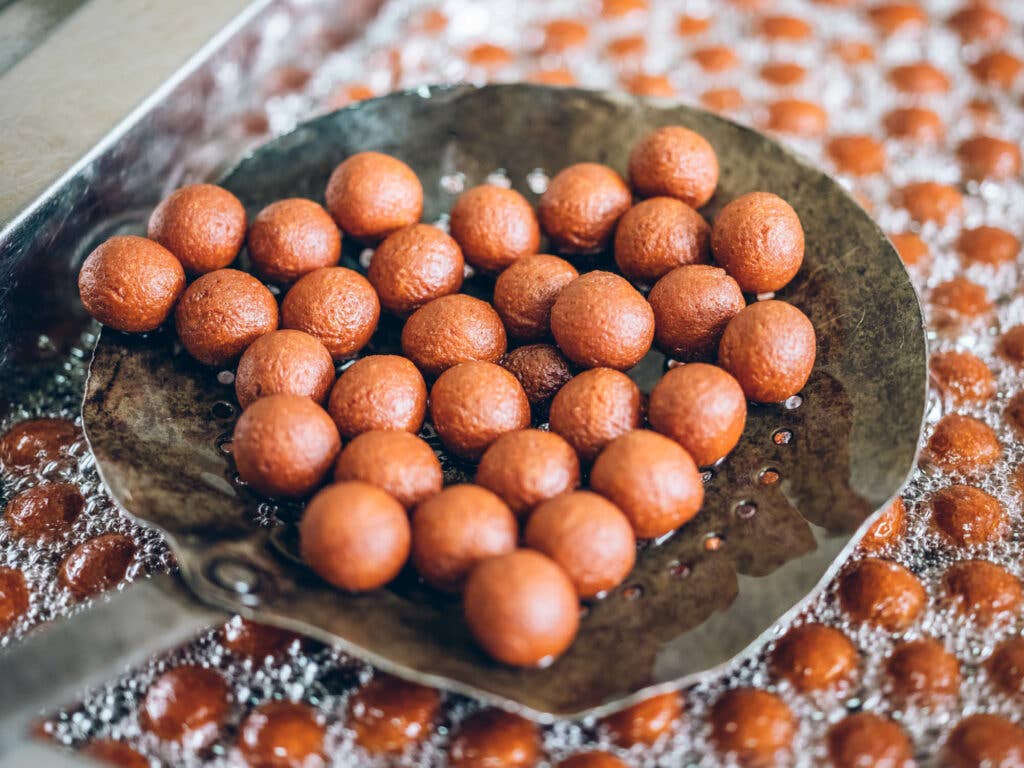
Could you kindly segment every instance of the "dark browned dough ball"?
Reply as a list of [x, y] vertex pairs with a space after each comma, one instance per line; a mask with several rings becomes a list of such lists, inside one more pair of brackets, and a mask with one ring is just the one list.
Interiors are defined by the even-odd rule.
[[585, 491], [577, 491], [556, 496], [538, 506], [529, 518], [524, 537], [525, 545], [543, 553], [556, 562], [568, 574], [581, 598], [595, 597], [619, 585], [632, 570], [636, 556], [636, 541], [630, 522], [616, 506], [596, 493]]
[[641, 426], [643, 416], [641, 393], [636, 384], [625, 374], [608, 368], [594, 368], [571, 378], [559, 391], [552, 402], [550, 412], [550, 429], [564, 438], [575, 449], [582, 463], [590, 464], [609, 442]]
[[744, 766], [758, 767], [780, 765], [779, 757], [790, 752], [798, 722], [790, 709], [779, 696], [756, 688], [741, 688], [728, 691], [717, 700], [711, 709], [711, 737], [720, 754], [733, 756]]
[[853, 620], [878, 626], [890, 631], [904, 630], [918, 617], [927, 602], [927, 596], [919, 580], [909, 570], [894, 562], [869, 556], [853, 564], [841, 578], [839, 588], [839, 597], [841, 606]]
[[536, 214], [528, 201], [517, 191], [490, 184], [484, 184], [466, 191], [457, 199], [450, 212], [450, 233], [461, 248], [467, 262], [483, 272], [498, 273], [520, 258], [537, 252], [540, 240], [540, 229]]
[[534, 254], [520, 258], [500, 274], [495, 283], [493, 297], [494, 307], [512, 338], [525, 341], [540, 340], [550, 335], [550, 315], [552, 306], [563, 288], [579, 276], [577, 270], [565, 260], [547, 254]]
[[1024, 636], [1011, 636], [1000, 643], [986, 661], [985, 666], [990, 680], [1002, 691], [1007, 694], [1019, 696], [1024, 695]]
[[368, 280], [378, 294], [382, 307], [400, 317], [405, 317], [433, 299], [458, 292], [462, 285], [465, 265], [463, 254], [455, 240], [437, 227], [424, 224], [415, 224], [398, 230], [387, 237], [374, 252], [367, 273]]
[[192, 274], [201, 274], [224, 268], [234, 261], [244, 241], [246, 233], [246, 212], [238, 198], [226, 189], [212, 184], [195, 184], [175, 190], [154, 209], [148, 223], [148, 237], [164, 246], [180, 261], [185, 270]]
[[515, 377], [501, 366], [487, 362], [469, 362], [457, 365], [444, 372], [433, 385], [430, 395], [430, 411], [433, 424], [444, 445], [454, 454], [468, 460], [478, 460], [489, 445], [503, 434], [526, 428], [530, 425], [530, 406], [525, 394]]
[[620, 220], [616, 230], [614, 248], [615, 262], [624, 276], [635, 282], [651, 285], [674, 268], [688, 264], [703, 264], [710, 260], [710, 227], [700, 214], [684, 202], [668, 197], [655, 197], [643, 201], [632, 207]]
[[256, 660], [263, 660], [269, 657], [278, 657], [286, 653], [289, 648], [301, 646], [301, 639], [299, 635], [277, 627], [248, 620], [236, 615], [227, 621], [221, 628], [217, 639], [231, 654]]
[[615, 744], [625, 748], [629, 748], [639, 745], [653, 746], [678, 725], [683, 716], [684, 707], [681, 695], [677, 690], [652, 696], [604, 718], [600, 722]]
[[463, 720], [454, 733], [448, 749], [448, 758], [451, 768], [534, 768], [539, 761], [542, 751], [541, 732], [536, 724], [520, 716], [497, 709], [490, 708], [477, 711]]
[[1019, 366], [1024, 365], [1024, 325], [1016, 325], [1004, 331], [998, 342], [997, 351], [1003, 358], [1014, 364]]
[[166, 671], [152, 683], [143, 698], [139, 713], [139, 726], [162, 740], [179, 743], [187, 749], [198, 750], [209, 746], [217, 737], [220, 729], [230, 713], [230, 693], [227, 682], [221, 674], [213, 669], [188, 664]]
[[934, 524], [953, 545], [969, 547], [992, 542], [1004, 536], [1010, 526], [1007, 514], [1001, 502], [995, 497], [978, 488], [962, 484], [955, 484], [942, 489], [935, 493], [931, 500]]
[[489, 446], [482, 456], [475, 479], [477, 484], [496, 493], [518, 517], [524, 517], [540, 503], [576, 488], [580, 481], [579, 461], [573, 448], [561, 437], [554, 433], [532, 428], [502, 435]]
[[39, 418], [25, 420], [15, 423], [0, 439], [0, 462], [7, 471], [18, 469], [38, 469], [51, 462], [69, 458], [69, 450], [80, 434], [79, 428], [71, 421], [63, 418]]
[[876, 554], [900, 540], [906, 534], [906, 508], [902, 498], [897, 497], [879, 513], [860, 541], [860, 549], [869, 554]]
[[943, 577], [943, 585], [949, 600], [960, 613], [983, 625], [991, 624], [997, 619], [1015, 616], [1024, 596], [1024, 590], [1020, 580], [1003, 566], [986, 560], [967, 560], [956, 562], [948, 567]]
[[307, 397], [290, 394], [277, 394], [259, 399], [243, 412], [233, 431], [232, 452], [240, 479], [262, 494], [273, 497], [303, 497], [315, 490], [327, 475], [333, 465], [341, 446], [337, 429], [327, 412]]
[[768, 403], [781, 402], [800, 391], [806, 384], [814, 365], [816, 354], [816, 333], [810, 321], [796, 306], [775, 300], [752, 303], [737, 314], [727, 325], [719, 347], [719, 364], [736, 378], [748, 398], [757, 402]]
[[704, 495], [700, 474], [691, 456], [673, 440], [648, 430], [634, 430], [612, 441], [599, 455], [591, 471], [590, 482], [592, 489], [615, 503], [631, 522], [637, 538], [656, 538], [685, 524], [700, 510]]
[[316, 494], [306, 507], [299, 527], [301, 558], [324, 580], [341, 589], [353, 592], [369, 591], [384, 586], [398, 575], [409, 557], [411, 537], [410, 527], [405, 509], [398, 501], [377, 487], [364, 482], [345, 482], [331, 485]]
[[423, 423], [426, 411], [427, 391], [426, 383], [416, 366], [406, 358], [396, 355], [371, 355], [356, 361], [342, 372], [332, 390], [328, 404], [328, 410], [343, 439], [350, 439], [361, 433], [372, 430], [400, 430], [412, 433], [418, 432]]
[[1024, 765], [1024, 728], [996, 714], [977, 713], [963, 718], [949, 734], [945, 742], [942, 758], [947, 768], [1000, 768]]
[[897, 723], [889, 719], [867, 711], [862, 711], [850, 715], [831, 726], [826, 735], [828, 754], [834, 768], [904, 768], [912, 763], [913, 747], [909, 739]]
[[501, 360], [501, 365], [514, 375], [523, 388], [532, 407], [543, 409], [572, 376], [568, 362], [555, 346], [547, 344], [535, 344], [517, 348], [506, 354]]
[[413, 313], [406, 322], [401, 335], [401, 345], [404, 354], [429, 378], [435, 378], [454, 365], [474, 361], [498, 362], [507, 349], [507, 338], [500, 317], [488, 303], [465, 294], [455, 294], [434, 299]]
[[30, 594], [22, 571], [12, 568], [0, 567], [0, 631], [6, 632], [29, 608]]
[[747, 410], [746, 401], [742, 388], [730, 374], [718, 367], [703, 363], [692, 363], [669, 370], [651, 391], [647, 416], [652, 428], [678, 442], [692, 457], [698, 466], [711, 466], [730, 452], [739, 441], [745, 427]]
[[629, 161], [629, 181], [640, 196], [649, 197], [662, 195], [676, 198], [694, 208], [700, 208], [713, 196], [718, 181], [719, 169], [717, 156], [712, 146], [700, 134], [680, 126], [667, 126], [656, 130], [642, 139], [633, 149]]
[[583, 367], [605, 367], [622, 370], [634, 367], [649, 352], [654, 336], [654, 316], [651, 307], [640, 293], [624, 278], [613, 273], [602, 271], [593, 271], [581, 276], [562, 289], [551, 310], [551, 331], [559, 347], [569, 360]]
[[530, 550], [520, 549], [507, 554], [483, 560], [471, 571], [464, 590], [463, 605], [466, 620], [471, 632], [484, 651], [499, 662], [515, 666], [534, 667], [543, 665], [562, 654], [571, 644], [577, 632], [579, 621], [579, 605], [575, 589], [570, 579], [558, 565], [544, 555]]
[[441, 697], [436, 689], [397, 679], [378, 671], [367, 684], [353, 694], [349, 700], [347, 710], [348, 719], [347, 724], [354, 732], [355, 743], [372, 755], [395, 754], [401, 753], [410, 746], [426, 739], [441, 706]]
[[515, 551], [518, 535], [518, 526], [514, 515], [499, 497], [487, 489], [475, 485], [463, 484], [449, 487], [418, 505], [412, 517], [412, 556], [414, 565], [422, 578], [437, 588], [447, 591], [459, 591], [473, 567], [484, 559]]
[[58, 576], [59, 583], [77, 598], [81, 599], [92, 596], [111, 588], [124, 579], [136, 552], [136, 545], [130, 538], [122, 534], [110, 533], [93, 537], [74, 547], [67, 555], [61, 564]]
[[156, 329], [167, 319], [185, 288], [185, 274], [181, 264], [170, 251], [152, 240], [133, 236], [116, 236], [108, 239], [91, 252], [82, 265], [78, 278], [79, 294], [85, 309], [97, 321], [116, 330], [128, 332], [148, 332]]
[[629, 208], [632, 202], [631, 192], [621, 176], [608, 166], [592, 163], [579, 163], [566, 168], [553, 177], [539, 202], [538, 214], [541, 225], [559, 251], [567, 253], [592, 253], [603, 249], [610, 241], [618, 220]]
[[805, 692], [836, 688], [848, 683], [857, 672], [858, 654], [852, 642], [841, 630], [818, 623], [809, 623], [791, 629], [777, 642], [769, 661], [770, 670], [775, 677], [785, 679], [798, 691]]
[[716, 355], [721, 338], [729, 321], [747, 305], [737, 282], [721, 268], [703, 264], [694, 264], [676, 268], [657, 281], [647, 297], [654, 313], [655, 325], [654, 343], [668, 356], [684, 362], [713, 359]]
[[994, 396], [996, 391], [995, 378], [987, 364], [973, 353], [960, 350], [950, 350], [932, 354], [929, 361], [931, 376], [940, 392], [949, 397], [956, 403], [973, 402], [986, 402]]
[[247, 273], [232, 269], [221, 269], [202, 275], [187, 288], [178, 303], [175, 315], [177, 333], [182, 343], [191, 356], [200, 362], [212, 366], [222, 366], [233, 362], [258, 338], [278, 328], [279, 316], [277, 302], [268, 289], [258, 280]]
[[277, 330], [260, 337], [249, 346], [240, 359], [235, 378], [235, 391], [239, 404], [243, 409], [259, 398], [274, 394], [294, 394], [308, 397], [318, 404], [323, 404], [334, 382], [334, 366], [330, 353], [319, 340], [303, 332], [294, 330]]
[[1002, 454], [1002, 446], [994, 430], [982, 421], [973, 417], [950, 412], [937, 423], [927, 444], [927, 455], [934, 464], [945, 471], [972, 474], [986, 470], [997, 462]]
[[77, 487], [72, 483], [45, 483], [28, 488], [13, 496], [4, 510], [4, 516], [11, 534], [16, 537], [45, 542], [53, 539], [70, 527], [80, 514], [85, 504], [85, 499]]
[[886, 663], [886, 672], [895, 698], [924, 700], [954, 695], [960, 691], [961, 675], [958, 659], [937, 640], [930, 637], [903, 642], [896, 645]]
[[365, 431], [356, 437], [340, 452], [334, 473], [335, 482], [361, 481], [380, 488], [395, 498], [408, 510], [441, 491], [443, 484], [443, 470], [435, 452], [425, 441], [413, 434], [402, 431]]
[[320, 340], [337, 361], [355, 356], [368, 342], [377, 328], [380, 311], [380, 304], [376, 293], [368, 281], [356, 271], [342, 267], [324, 267], [306, 274], [289, 289], [281, 305], [282, 326], [302, 330]]
[[410, 167], [396, 158], [377, 152], [362, 152], [351, 156], [337, 166], [332, 173], [326, 188], [326, 205], [335, 221], [344, 233], [366, 243], [375, 243], [398, 229], [419, 222], [423, 209], [423, 191], [421, 183]]
[[272, 203], [261, 210], [252, 223], [248, 237], [248, 251], [253, 270], [261, 277], [272, 282], [289, 283], [318, 268], [337, 265], [341, 251], [341, 236], [330, 214], [319, 204], [311, 200], [300, 198], [289, 198]]
[[716, 263], [728, 272], [746, 293], [761, 293], [778, 291], [790, 282], [797, 273], [803, 261], [805, 244], [804, 233], [799, 217], [790, 205], [780, 197], [766, 192], [752, 192], [733, 200], [724, 207], [715, 219], [711, 233], [711, 245]]
[[250, 768], [324, 768], [327, 764], [324, 748], [325, 728], [320, 713], [308, 704], [283, 700], [271, 700], [252, 710], [239, 727], [237, 743], [240, 752]]

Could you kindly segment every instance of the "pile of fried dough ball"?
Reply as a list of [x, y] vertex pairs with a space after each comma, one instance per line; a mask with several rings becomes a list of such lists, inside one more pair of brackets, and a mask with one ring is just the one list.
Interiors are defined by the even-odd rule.
[[[98, 322], [122, 332], [154, 332], [171, 317], [184, 350], [205, 366], [236, 367], [236, 394], [243, 411], [234, 430], [232, 452], [239, 477], [257, 493], [276, 498], [310, 498], [300, 525], [301, 555], [314, 571], [337, 588], [360, 593], [387, 585], [410, 563], [421, 579], [440, 590], [461, 593], [467, 627], [485, 652], [506, 665], [543, 666], [570, 648], [579, 627], [580, 600], [600, 597], [625, 581], [635, 564], [637, 539], [661, 538], [699, 513], [704, 495], [699, 467], [714, 465], [736, 446], [744, 430], [748, 402], [780, 403], [805, 387], [816, 357], [815, 328], [798, 308], [780, 299], [745, 300], [780, 290], [797, 274], [804, 256], [804, 232], [794, 208], [773, 193], [751, 192], [726, 203], [710, 225], [698, 211], [714, 195], [719, 175], [718, 157], [706, 139], [685, 127], [667, 125], [641, 139], [630, 154], [627, 181], [608, 165], [580, 162], [554, 174], [535, 209], [520, 192], [490, 183], [461, 193], [450, 212], [449, 231], [422, 223], [423, 189], [413, 169], [397, 158], [371, 151], [350, 156], [333, 171], [325, 191], [325, 205], [299, 198], [274, 201], [248, 222], [244, 206], [229, 190], [206, 183], [180, 188], [160, 203], [149, 220], [148, 237], [116, 236], [102, 243], [85, 259], [78, 281], [83, 304]], [[442, 466], [433, 448], [419, 436], [427, 416], [448, 454], [476, 465], [475, 484], [444, 485]], [[646, 397], [627, 374], [654, 346], [675, 362]], [[403, 319], [400, 354], [361, 354], [374, 337], [382, 311]], [[367, 273], [340, 266], [342, 236], [375, 248]], [[468, 265], [493, 291], [491, 302], [461, 292]], [[611, 247], [615, 269], [577, 270]], [[247, 244], [247, 272], [232, 267]], [[556, 255], [539, 253], [543, 234]], [[283, 289], [280, 304], [267, 283]]]

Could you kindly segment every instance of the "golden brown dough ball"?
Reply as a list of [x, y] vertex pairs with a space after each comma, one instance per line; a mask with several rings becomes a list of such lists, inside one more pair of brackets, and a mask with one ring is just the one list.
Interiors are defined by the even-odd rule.
[[572, 378], [559, 390], [550, 406], [550, 429], [564, 438], [576, 451], [582, 463], [589, 464], [613, 440], [641, 426], [643, 416], [640, 390], [630, 378], [621, 372], [606, 368], [593, 368]]
[[848, 683], [857, 672], [858, 654], [854, 645], [841, 630], [818, 623], [809, 623], [791, 629], [777, 642], [770, 658], [769, 667], [775, 677], [785, 679], [797, 690], [803, 692], [836, 688]]
[[434, 299], [413, 313], [406, 322], [401, 335], [402, 352], [429, 378], [435, 378], [456, 364], [475, 361], [498, 362], [507, 350], [507, 337], [500, 318], [488, 302], [463, 294], [455, 294]]
[[779, 764], [779, 757], [784, 754], [789, 755], [798, 723], [790, 709], [778, 695], [754, 688], [741, 688], [726, 692], [714, 704], [711, 711], [711, 737], [720, 754], [734, 756], [743, 766], [769, 766]]
[[324, 580], [341, 589], [353, 592], [369, 591], [384, 586], [398, 575], [409, 556], [411, 535], [406, 511], [399, 502], [377, 487], [361, 482], [345, 482], [329, 486], [318, 493], [306, 507], [299, 529], [301, 557]]
[[537, 429], [525, 429], [502, 435], [489, 446], [482, 456], [475, 479], [477, 484], [492, 491], [504, 500], [517, 516], [525, 517], [538, 505], [547, 500], [577, 488], [580, 480], [579, 461], [573, 448], [557, 434]]
[[289, 283], [318, 268], [337, 265], [341, 251], [341, 236], [332, 218], [323, 207], [309, 199], [291, 198], [272, 203], [261, 210], [252, 223], [248, 237], [248, 251], [253, 270], [264, 279], [280, 283]]
[[688, 264], [707, 263], [710, 259], [710, 227], [700, 214], [683, 202], [669, 197], [654, 197], [643, 201], [632, 207], [621, 219], [616, 229], [614, 249], [615, 262], [624, 276], [634, 282], [651, 285], [674, 268]]
[[994, 465], [1002, 455], [1002, 446], [994, 430], [982, 421], [973, 417], [954, 413], [949, 413], [936, 424], [926, 446], [927, 457], [938, 467], [948, 472], [956, 472], [969, 475], [986, 470]]
[[717, 156], [709, 142], [699, 134], [681, 126], [667, 126], [658, 129], [644, 137], [633, 149], [629, 161], [629, 181], [640, 196], [649, 197], [662, 195], [675, 198], [694, 208], [700, 208], [708, 202], [714, 193], [718, 181], [719, 167]]
[[410, 167], [396, 158], [377, 152], [362, 152], [351, 156], [337, 166], [332, 173], [326, 188], [326, 200], [327, 208], [343, 233], [363, 242], [374, 244], [398, 229], [417, 223], [421, 219], [423, 208], [423, 191], [421, 183]]
[[412, 558], [417, 571], [423, 579], [439, 589], [447, 591], [459, 591], [473, 567], [484, 559], [512, 552], [516, 549], [518, 526], [514, 515], [499, 497], [487, 489], [475, 485], [463, 484], [450, 486], [417, 506], [412, 518], [413, 545]]
[[632, 196], [621, 176], [609, 167], [594, 163], [581, 163], [567, 167], [552, 178], [539, 203], [538, 214], [541, 225], [559, 251], [567, 253], [592, 253], [603, 249], [610, 241], [618, 220], [631, 206]]
[[495, 308], [510, 336], [519, 340], [528, 341], [546, 338], [550, 333], [550, 315], [552, 306], [563, 288], [579, 276], [577, 270], [565, 260], [547, 254], [535, 254], [522, 257], [502, 272], [495, 282], [493, 300]]
[[805, 244], [804, 232], [798, 215], [786, 201], [776, 195], [765, 192], [752, 192], [733, 200], [723, 208], [716, 218], [711, 233], [711, 245], [716, 263], [734, 278], [744, 292], [756, 294], [777, 291], [789, 283], [797, 273], [803, 261]]
[[450, 233], [462, 249], [466, 261], [482, 271], [498, 273], [519, 259], [537, 252], [540, 240], [540, 226], [530, 203], [517, 191], [490, 184], [484, 184], [466, 191], [457, 199], [450, 212]]
[[673, 691], [652, 696], [602, 719], [601, 724], [615, 743], [622, 747], [629, 748], [639, 744], [653, 746], [678, 725], [683, 716], [683, 701], [679, 692]]
[[634, 367], [649, 352], [654, 336], [654, 314], [650, 306], [641, 294], [621, 276], [606, 271], [594, 271], [583, 275], [564, 287], [556, 299], [551, 311], [551, 331], [559, 347], [568, 359], [583, 367], [605, 367], [622, 370]]
[[407, 359], [397, 355], [370, 355], [356, 361], [342, 372], [331, 392], [327, 408], [343, 439], [350, 439], [361, 433], [372, 430], [400, 430], [416, 434], [422, 426], [426, 412], [427, 392], [426, 383], [417, 368]]
[[167, 319], [185, 288], [185, 275], [179, 260], [164, 247], [151, 240], [133, 236], [116, 236], [108, 239], [91, 252], [82, 265], [78, 279], [79, 295], [84, 306], [91, 316], [99, 322], [116, 330], [128, 332], [148, 332], [156, 329]]
[[839, 588], [839, 597], [841, 606], [853, 620], [878, 626], [890, 631], [898, 631], [908, 628], [919, 615], [927, 602], [927, 596], [919, 580], [909, 570], [894, 562], [873, 557], [869, 557], [853, 564], [841, 578]]
[[477, 711], [463, 720], [459, 725], [448, 748], [448, 760], [452, 768], [534, 768], [539, 761], [542, 751], [541, 732], [536, 724], [520, 716], [497, 709], [490, 708]]
[[368, 280], [376, 291], [383, 307], [397, 316], [405, 317], [433, 299], [458, 292], [462, 285], [465, 264], [462, 252], [454, 239], [436, 227], [424, 224], [415, 224], [398, 230], [387, 237], [375, 250], [367, 272]]
[[274, 394], [293, 394], [306, 396], [319, 404], [323, 404], [334, 382], [334, 365], [330, 354], [320, 341], [305, 333], [293, 330], [276, 330], [262, 336], [252, 343], [242, 355], [236, 372], [235, 389], [239, 404], [243, 409], [259, 398]]
[[366, 278], [353, 270], [342, 267], [324, 267], [308, 273], [295, 283], [286, 294], [281, 307], [283, 327], [301, 330], [319, 339], [336, 360], [348, 359], [358, 353], [369, 341], [376, 329], [380, 313], [380, 304], [376, 293]]
[[463, 609], [471, 632], [484, 651], [496, 660], [512, 666], [533, 667], [542, 665], [562, 654], [570, 645], [575, 637], [579, 622], [579, 604], [574, 586], [563, 570], [549, 558], [535, 551], [520, 549], [507, 554], [482, 560], [470, 573], [463, 595]]
[[655, 317], [655, 343], [666, 355], [684, 362], [713, 359], [716, 355], [721, 338], [729, 321], [747, 305], [736, 281], [720, 268], [702, 264], [694, 264], [676, 268], [660, 279], [647, 296]]
[[705, 495], [700, 475], [691, 456], [674, 441], [649, 430], [634, 430], [612, 441], [599, 455], [591, 471], [590, 482], [592, 489], [612, 501], [629, 519], [638, 538], [656, 538], [681, 526], [694, 517], [700, 509]]
[[226, 189], [212, 184], [197, 184], [183, 187], [173, 192], [154, 209], [148, 223], [148, 237], [164, 246], [179, 260], [186, 271], [192, 274], [201, 274], [226, 267], [234, 261], [244, 241], [246, 233], [246, 212], [238, 198]]
[[806, 384], [814, 366], [817, 345], [815, 330], [809, 319], [795, 306], [777, 300], [767, 300], [751, 304], [737, 314], [727, 325], [719, 347], [719, 361], [721, 366], [736, 378], [749, 399], [763, 403], [781, 402], [800, 391]]
[[371, 755], [398, 755], [410, 747], [427, 739], [441, 706], [441, 698], [437, 689], [407, 682], [377, 671], [369, 682], [352, 695], [347, 706], [347, 725], [353, 730], [356, 744]]
[[279, 318], [277, 302], [268, 289], [255, 278], [247, 273], [232, 269], [220, 269], [201, 276], [187, 288], [178, 303], [175, 314], [176, 329], [180, 340], [191, 356], [203, 364], [214, 366], [223, 366], [234, 361], [258, 338], [277, 329]]
[[702, 363], [692, 363], [669, 370], [655, 386], [650, 395], [648, 418], [652, 428], [676, 441], [689, 452], [698, 466], [711, 466], [730, 452], [739, 441], [745, 427], [747, 410], [745, 396], [739, 384], [730, 374], [718, 367]]
[[532, 513], [526, 527], [524, 539], [526, 545], [543, 553], [553, 560], [568, 574], [581, 598], [595, 597], [619, 585], [632, 570], [636, 556], [636, 541], [629, 519], [612, 503], [595, 493], [587, 491], [576, 491], [556, 496], [540, 504]]
[[232, 443], [232, 452], [238, 473], [241, 479], [259, 493], [274, 497], [303, 497], [315, 490], [331, 469], [340, 449], [340, 440], [336, 427], [327, 412], [307, 397], [291, 394], [277, 394], [255, 400], [242, 414], [235, 426]]
[[401, 431], [367, 431], [357, 435], [340, 453], [334, 472], [334, 482], [360, 481], [379, 487], [397, 500], [408, 510], [441, 491], [443, 484], [443, 472], [439, 459], [430, 445], [415, 435]]
[[499, 365], [487, 362], [470, 362], [457, 365], [447, 370], [437, 380], [430, 392], [430, 411], [433, 424], [444, 445], [454, 454], [468, 460], [478, 460], [490, 444], [503, 434], [523, 429], [530, 425], [530, 407], [524, 391], [514, 376]]

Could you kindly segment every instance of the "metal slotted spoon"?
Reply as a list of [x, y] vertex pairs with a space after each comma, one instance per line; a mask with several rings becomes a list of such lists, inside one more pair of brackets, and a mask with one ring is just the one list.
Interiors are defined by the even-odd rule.
[[[255, 497], [237, 481], [226, 445], [237, 413], [232, 388], [179, 352], [169, 333], [140, 338], [104, 331], [97, 344], [83, 407], [84, 427], [103, 479], [115, 500], [135, 518], [166, 533], [188, 588], [201, 602], [335, 643], [390, 673], [463, 693], [538, 719], [612, 711], [655, 689], [691, 683], [754, 644], [834, 575], [870, 516], [897, 494], [914, 463], [926, 398], [926, 349], [921, 310], [905, 269], [880, 229], [837, 183], [758, 132], [698, 110], [613, 94], [518, 85], [423, 88], [361, 103], [310, 122], [262, 147], [231, 170], [221, 182], [242, 200], [251, 216], [272, 200], [301, 196], [321, 200], [330, 171], [349, 154], [372, 149], [400, 157], [416, 171], [425, 187], [425, 222], [439, 221], [457, 197], [450, 182], [462, 173], [466, 189], [501, 169], [514, 187], [536, 202], [537, 168], [550, 175], [576, 161], [601, 161], [624, 173], [632, 144], [656, 126], [681, 123], [706, 136], [718, 154], [722, 171], [717, 192], [703, 212], [711, 219], [726, 202], [752, 189], [775, 192], [794, 205], [806, 232], [806, 258], [800, 273], [779, 297], [800, 307], [815, 325], [819, 344], [817, 363], [805, 390], [785, 404], [751, 407], [743, 440], [722, 464], [706, 471], [706, 501], [700, 514], [666, 541], [645, 546], [629, 579], [604, 599], [589, 603], [575, 642], [566, 654], [545, 670], [512, 669], [492, 662], [471, 641], [456, 599], [437, 594], [406, 573], [388, 588], [360, 596], [343, 593], [320, 581], [297, 557], [297, 506], [277, 507]], [[665, 357], [653, 351], [631, 374], [647, 393], [666, 368]], [[367, 354], [396, 351], [400, 325], [384, 318]], [[444, 457], [447, 482], [471, 477], [473, 468]], [[359, 269], [360, 247], [347, 241], [342, 264]], [[491, 285], [476, 278], [464, 290], [487, 297]], [[576, 261], [582, 270], [607, 263], [608, 255]]]

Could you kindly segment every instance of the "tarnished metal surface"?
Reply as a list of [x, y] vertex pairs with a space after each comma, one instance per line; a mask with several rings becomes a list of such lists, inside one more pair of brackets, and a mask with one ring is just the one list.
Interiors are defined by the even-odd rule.
[[[186, 580], [205, 601], [343, 644], [386, 670], [472, 694], [538, 716], [614, 708], [645, 688], [686, 680], [718, 666], [755, 641], [828, 577], [864, 519], [896, 493], [913, 464], [925, 402], [925, 345], [920, 307], [903, 266], [877, 226], [837, 184], [761, 134], [686, 106], [663, 107], [622, 96], [524, 86], [430, 88], [371, 101], [314, 121], [270, 143], [237, 166], [224, 180], [253, 213], [270, 201], [295, 195], [320, 199], [331, 168], [350, 153], [370, 149], [392, 153], [409, 162], [424, 182], [427, 220], [437, 220], [454, 201], [440, 180], [458, 171], [471, 186], [501, 168], [519, 191], [536, 200], [526, 180], [537, 167], [550, 174], [573, 162], [595, 159], [623, 171], [631, 145], [653, 126], [684, 123], [708, 137], [718, 153], [723, 173], [708, 215], [739, 194], [761, 188], [790, 200], [804, 223], [808, 247], [804, 268], [780, 296], [804, 309], [820, 336], [817, 364], [799, 407], [754, 406], [742, 443], [709, 480], [704, 511], [667, 542], [645, 549], [628, 584], [592, 605], [574, 646], [549, 669], [522, 671], [494, 665], [477, 650], [464, 628], [457, 603], [427, 591], [409, 574], [389, 589], [362, 596], [346, 595], [324, 585], [294, 558], [294, 510], [282, 510], [283, 526], [264, 527], [267, 511], [233, 480], [233, 469], [216, 441], [231, 430], [231, 419], [218, 419], [212, 405], [230, 397], [230, 390], [172, 349], [172, 339], [159, 334], [143, 340], [105, 332], [98, 344], [82, 414], [102, 475], [119, 503], [142, 520], [170, 534]], [[233, 591], [216, 572], [228, 563], [245, 563], [255, 576]], [[654, 353], [634, 373], [647, 392], [664, 368], [662, 357]], [[383, 325], [373, 351], [389, 349], [394, 329]], [[776, 469], [781, 479], [773, 485], [758, 481], [763, 469]], [[359, 251], [348, 246], [345, 258], [356, 267]], [[723, 542], [716, 550], [705, 545], [711, 534]], [[487, 293], [479, 280], [468, 289]]]

